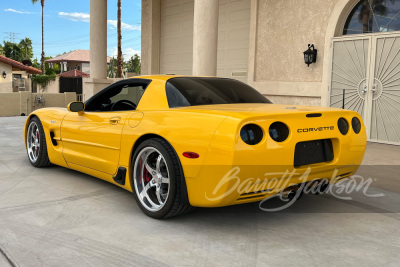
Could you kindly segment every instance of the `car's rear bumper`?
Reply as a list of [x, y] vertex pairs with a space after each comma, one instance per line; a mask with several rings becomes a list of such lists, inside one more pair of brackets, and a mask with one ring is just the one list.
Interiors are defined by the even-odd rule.
[[[291, 130], [291, 134], [287, 141], [279, 143], [274, 141], [268, 136], [259, 144], [252, 146], [247, 145], [236, 138], [233, 145], [234, 149], [229, 150], [230, 140], [226, 135], [233, 131], [227, 127], [227, 134], [221, 130], [216, 135], [211, 145], [204, 164], [194, 177], [186, 177], [190, 205], [202, 207], [216, 207], [258, 201], [278, 193], [285, 189], [294, 185], [322, 179], [329, 179], [331, 183], [335, 183], [337, 179], [354, 175], [362, 161], [366, 146], [366, 132], [364, 126], [358, 135], [350, 128], [348, 133], [343, 135], [337, 130], [298, 134], [295, 130], [301, 127], [304, 123], [296, 118], [287, 118], [285, 121]], [[333, 149], [333, 159], [325, 162], [295, 167], [295, 154], [296, 144], [305, 141], [327, 139], [331, 140]], [[307, 127], [317, 127], [321, 125], [336, 125], [338, 117], [344, 117], [349, 121], [355, 116], [360, 117], [354, 112], [343, 112], [343, 114], [332, 114], [324, 115], [324, 119], [313, 119], [308, 122]], [[267, 125], [263, 132], [267, 132], [268, 126], [274, 120], [258, 122], [262, 125]], [[183, 166], [185, 171], [190, 170], [191, 166]]]

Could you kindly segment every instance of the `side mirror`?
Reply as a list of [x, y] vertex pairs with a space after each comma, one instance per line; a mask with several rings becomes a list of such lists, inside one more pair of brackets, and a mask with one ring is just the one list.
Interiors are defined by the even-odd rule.
[[78, 112], [79, 115], [82, 115], [84, 111], [85, 107], [85, 104], [82, 102], [71, 102], [67, 107], [68, 111], [73, 112]]

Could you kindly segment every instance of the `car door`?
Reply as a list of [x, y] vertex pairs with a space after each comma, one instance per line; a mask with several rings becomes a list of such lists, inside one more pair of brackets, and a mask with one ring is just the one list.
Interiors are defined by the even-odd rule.
[[63, 143], [63, 155], [67, 163], [73, 168], [73, 164], [113, 175], [117, 171], [120, 153], [121, 136], [125, 121], [128, 115], [135, 111], [135, 106], [137, 106], [144, 91], [149, 82], [127, 80], [113, 85], [97, 94], [87, 101], [84, 113], [71, 112], [66, 115], [61, 126], [61, 136]]

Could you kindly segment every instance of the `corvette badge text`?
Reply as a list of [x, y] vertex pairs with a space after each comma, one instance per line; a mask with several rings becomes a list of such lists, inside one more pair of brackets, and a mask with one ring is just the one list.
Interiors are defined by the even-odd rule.
[[321, 131], [334, 130], [334, 126], [327, 126], [325, 127], [320, 127], [312, 128], [308, 128], [298, 129], [297, 131], [298, 133], [315, 132]]

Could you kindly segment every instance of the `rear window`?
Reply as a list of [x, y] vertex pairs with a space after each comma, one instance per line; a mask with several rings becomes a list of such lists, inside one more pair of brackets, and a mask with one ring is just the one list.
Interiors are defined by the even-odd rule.
[[247, 103], [271, 103], [269, 100], [253, 88], [244, 83], [233, 79], [217, 78], [189, 77], [177, 77], [169, 80], [166, 84], [166, 93], [169, 105], [170, 108], [179, 107], [203, 105], [224, 104]]

